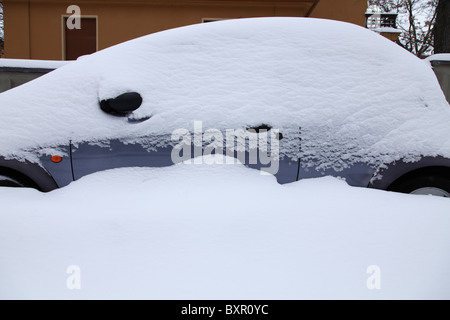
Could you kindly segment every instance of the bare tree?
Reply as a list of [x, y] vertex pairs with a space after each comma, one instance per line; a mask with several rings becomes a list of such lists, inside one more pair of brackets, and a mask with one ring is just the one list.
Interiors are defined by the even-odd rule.
[[369, 7], [375, 7], [382, 12], [398, 13], [397, 26], [402, 32], [399, 38], [399, 44], [409, 51], [420, 57], [432, 54], [434, 45], [434, 27], [436, 19], [436, 10], [439, 0], [368, 0]]
[[368, 6], [371, 7], [375, 6], [379, 8], [381, 12], [388, 13], [397, 13], [399, 7], [400, 9], [402, 0], [368, 0]]

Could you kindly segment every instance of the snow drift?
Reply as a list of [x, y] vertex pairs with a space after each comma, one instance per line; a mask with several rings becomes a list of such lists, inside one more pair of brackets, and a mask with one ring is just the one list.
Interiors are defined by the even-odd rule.
[[[280, 186], [272, 176], [264, 176], [241, 165], [180, 165], [164, 168], [126, 168], [100, 172], [83, 178], [64, 188], [46, 194], [30, 189], [0, 188], [0, 299], [450, 299], [450, 279], [448, 268], [450, 261], [450, 201], [444, 198], [408, 195], [375, 190], [349, 187], [345, 182], [330, 177], [306, 180]], [[80, 289], [75, 289], [66, 283], [72, 277], [73, 265], [80, 270]], [[372, 269], [379, 267], [379, 289], [371, 285]]]

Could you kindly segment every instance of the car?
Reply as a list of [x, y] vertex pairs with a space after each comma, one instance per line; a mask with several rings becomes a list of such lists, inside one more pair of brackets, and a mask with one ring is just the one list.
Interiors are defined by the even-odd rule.
[[143, 166], [159, 167], [181, 162], [196, 164], [217, 159], [225, 164], [239, 162], [264, 174], [272, 174], [280, 184], [329, 175], [345, 179], [348, 185], [409, 193], [450, 197], [450, 108], [429, 65], [394, 43], [366, 29], [349, 23], [309, 18], [272, 17], [228, 20], [188, 26], [152, 34], [123, 43], [86, 56], [26, 84], [0, 94], [0, 185], [32, 187], [42, 191], [55, 190], [94, 172], [122, 167]]
[[433, 69], [444, 93], [448, 102], [450, 103], [450, 54], [446, 54], [440, 53], [442, 54], [435, 54], [425, 59], [429, 62]]
[[0, 61], [0, 93], [35, 79], [68, 63], [70, 61], [59, 61], [20, 59], [10, 59], [2, 58]]

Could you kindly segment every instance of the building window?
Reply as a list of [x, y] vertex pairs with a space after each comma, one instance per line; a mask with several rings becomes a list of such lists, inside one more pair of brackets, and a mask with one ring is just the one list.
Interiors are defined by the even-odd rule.
[[97, 17], [81, 17], [80, 29], [69, 29], [67, 26], [67, 22], [68, 16], [63, 16], [63, 60], [75, 60], [80, 56], [93, 53], [97, 51], [98, 47], [97, 30]]
[[381, 28], [397, 28], [396, 24], [397, 14], [393, 13], [366, 13], [366, 28], [372, 29]]

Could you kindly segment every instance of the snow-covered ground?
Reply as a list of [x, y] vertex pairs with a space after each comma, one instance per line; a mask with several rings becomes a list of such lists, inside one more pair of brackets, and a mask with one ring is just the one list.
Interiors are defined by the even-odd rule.
[[275, 178], [238, 165], [194, 165], [180, 164], [165, 168], [125, 168], [102, 172], [87, 176], [67, 187], [46, 194], [30, 189], [0, 188], [0, 299], [28, 298], [57, 299], [125, 298], [172, 299], [348, 299], [450, 299], [450, 199], [408, 195], [351, 187], [342, 181], [327, 177], [282, 185], [276, 183]]

